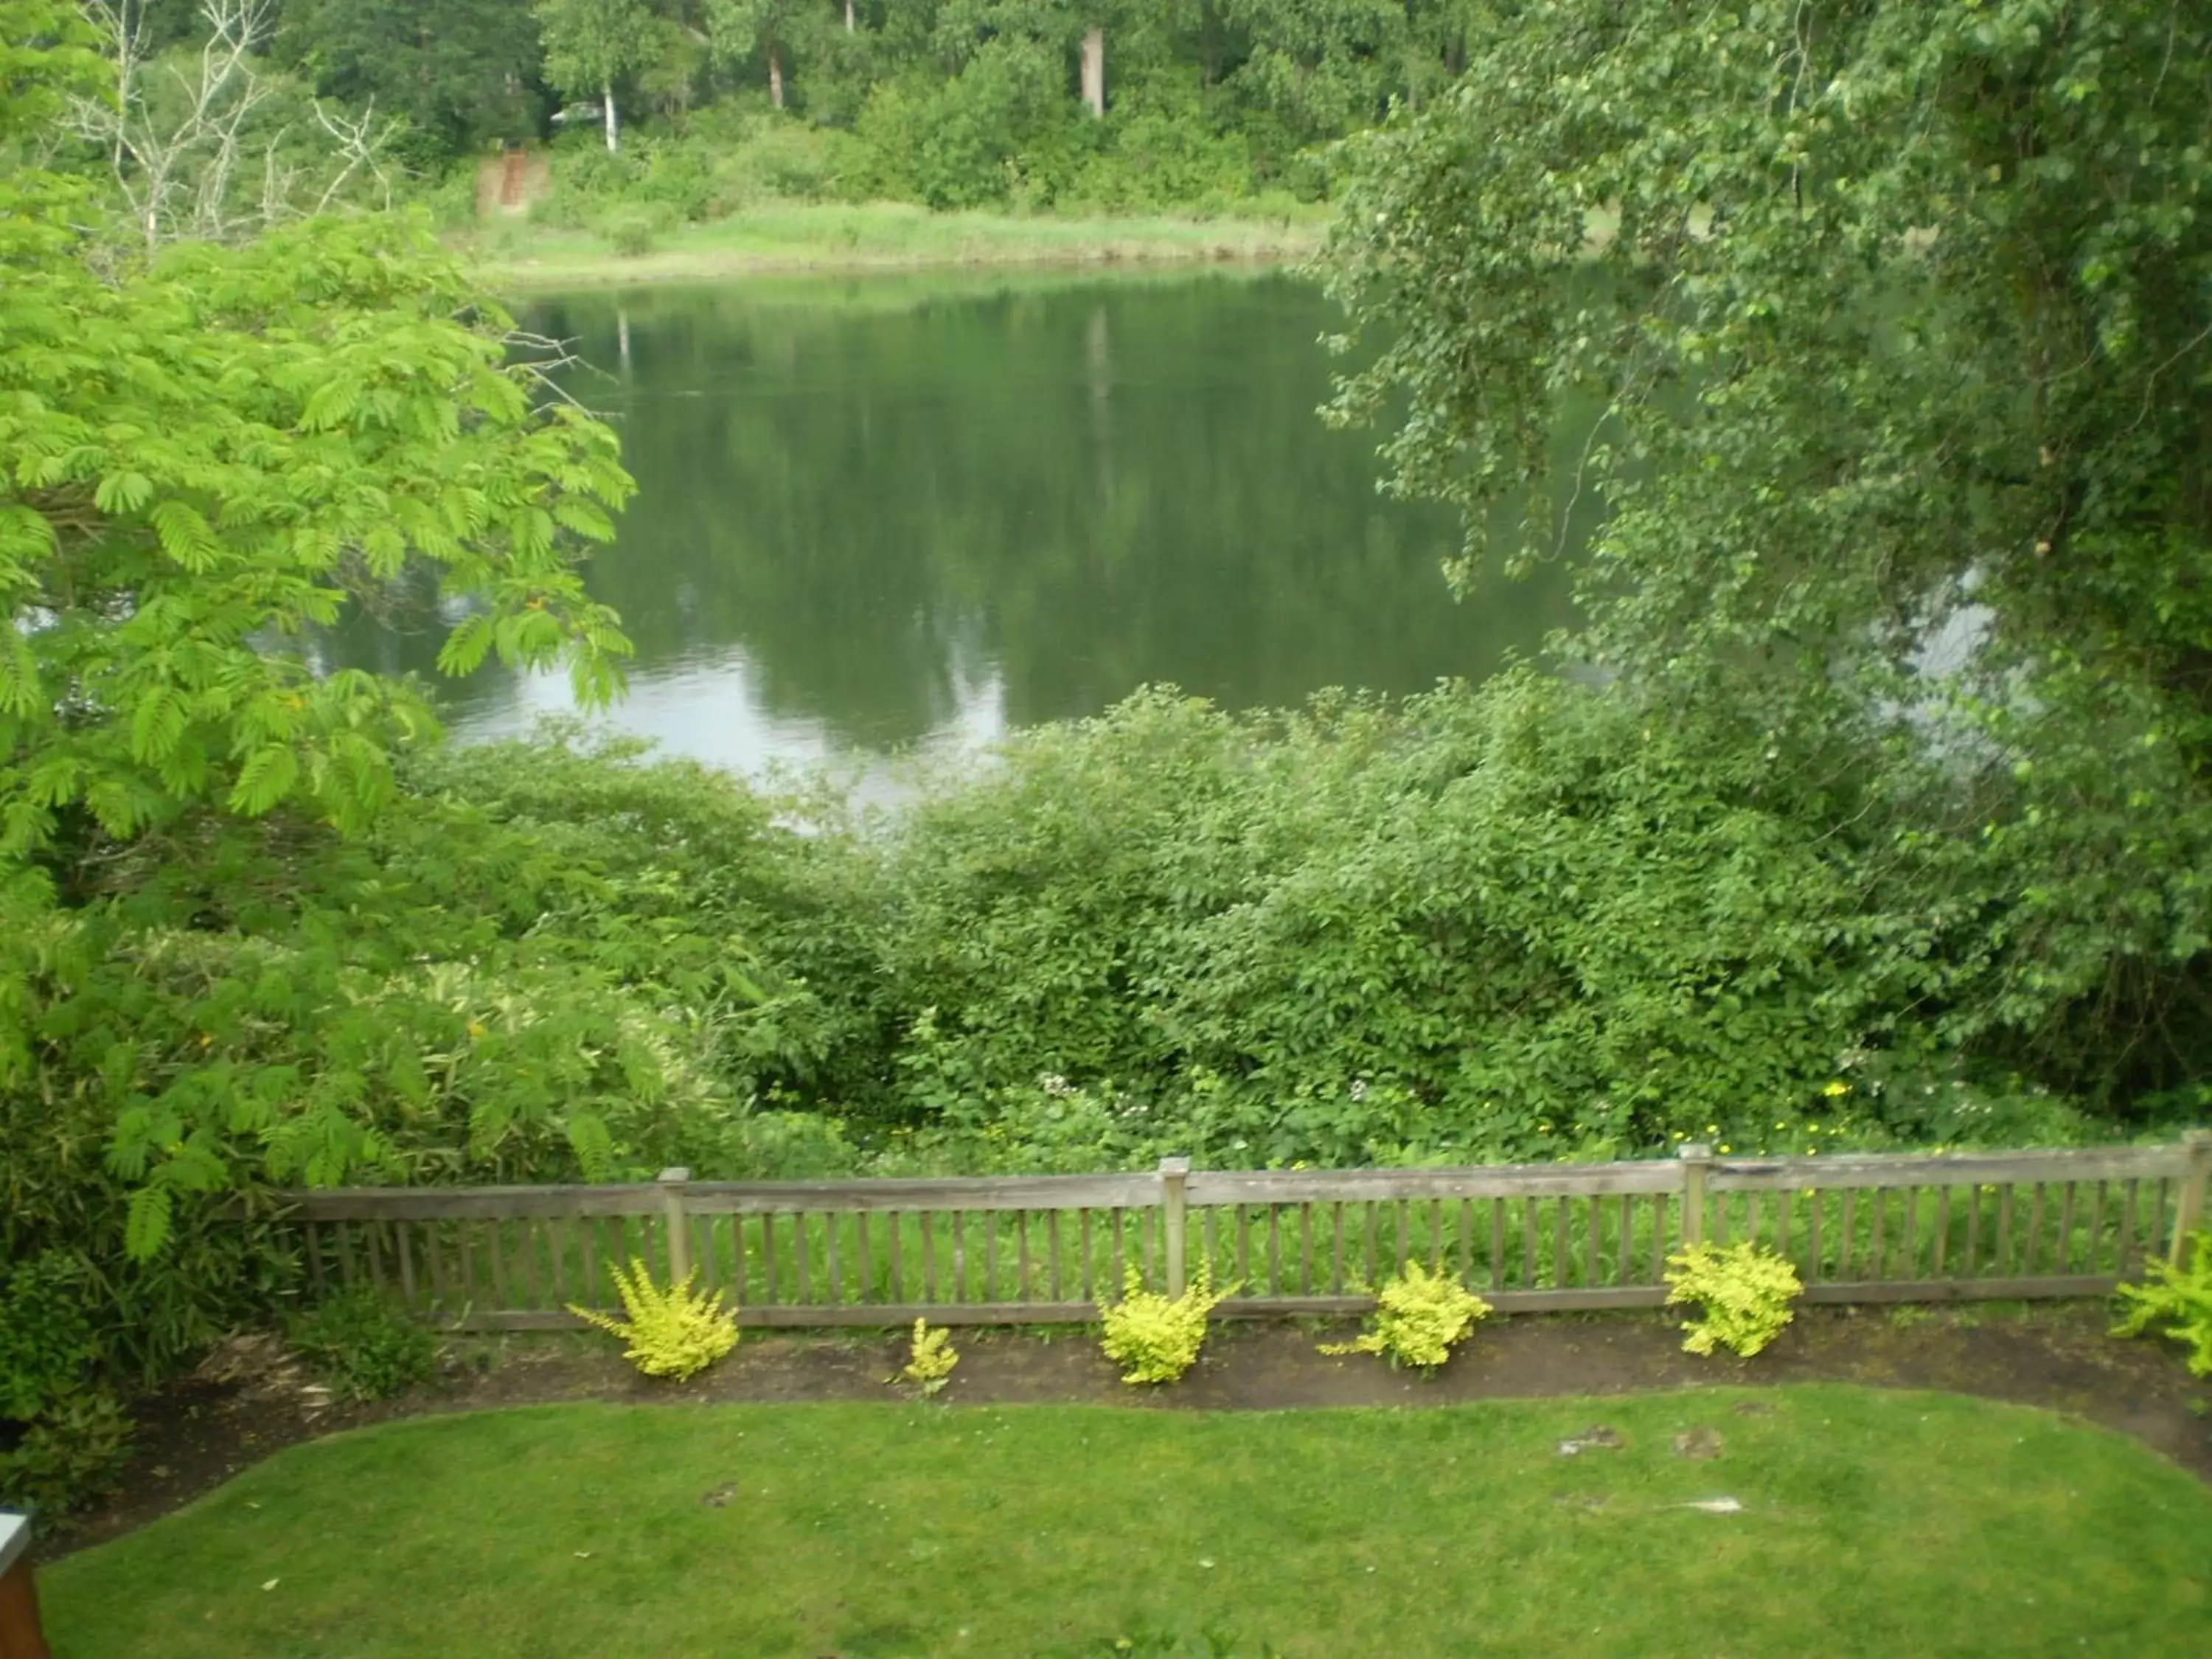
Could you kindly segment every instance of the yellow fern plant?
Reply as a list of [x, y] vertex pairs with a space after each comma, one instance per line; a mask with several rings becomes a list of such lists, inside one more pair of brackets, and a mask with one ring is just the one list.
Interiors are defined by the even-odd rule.
[[934, 1395], [946, 1385], [951, 1373], [959, 1362], [958, 1352], [952, 1346], [950, 1329], [929, 1328], [925, 1319], [917, 1318], [914, 1325], [908, 1363], [900, 1374], [900, 1380], [917, 1388], [925, 1397]]
[[1425, 1370], [1443, 1364], [1452, 1346], [1464, 1339], [1493, 1309], [1446, 1273], [1431, 1272], [1417, 1260], [1408, 1260], [1377, 1295], [1377, 1306], [1371, 1328], [1351, 1343], [1322, 1345], [1319, 1351], [1325, 1354], [1372, 1353], [1386, 1356], [1393, 1365], [1406, 1364]]
[[645, 1261], [634, 1256], [628, 1275], [616, 1264], [610, 1270], [629, 1320], [620, 1321], [605, 1313], [570, 1303], [568, 1311], [626, 1342], [624, 1354], [644, 1375], [683, 1380], [690, 1377], [732, 1351], [739, 1338], [734, 1317], [722, 1308], [722, 1292], [694, 1291], [695, 1270], [665, 1289], [656, 1285]]
[[1667, 1305], [1690, 1303], [1699, 1304], [1703, 1316], [1686, 1322], [1685, 1351], [1710, 1355], [1717, 1344], [1746, 1358], [1765, 1349], [1795, 1317], [1792, 1305], [1803, 1289], [1792, 1263], [1771, 1249], [1741, 1242], [1723, 1249], [1698, 1243], [1668, 1257]]
[[1193, 1364], [1204, 1341], [1211, 1310], [1237, 1287], [1212, 1290], [1210, 1267], [1202, 1263], [1192, 1285], [1179, 1297], [1146, 1290], [1137, 1268], [1128, 1268], [1121, 1300], [1100, 1305], [1105, 1331], [1101, 1346], [1108, 1358], [1124, 1368], [1122, 1381], [1134, 1385], [1177, 1381]]

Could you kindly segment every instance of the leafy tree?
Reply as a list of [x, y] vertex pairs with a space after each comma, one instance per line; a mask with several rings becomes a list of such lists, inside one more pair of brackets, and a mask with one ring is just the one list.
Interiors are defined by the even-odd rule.
[[708, 32], [715, 54], [726, 62], [736, 62], [757, 55], [766, 64], [772, 105], [780, 111], [786, 106], [785, 62], [796, 40], [811, 27], [828, 21], [823, 8], [814, 0], [708, 0]]
[[[435, 728], [420, 691], [364, 672], [319, 672], [313, 641], [358, 592], [424, 567], [468, 613], [446, 643], [441, 666], [465, 672], [494, 652], [514, 665], [568, 663], [586, 698], [610, 695], [626, 644], [611, 612], [585, 595], [574, 550], [611, 534], [610, 513], [629, 492], [612, 434], [507, 359], [507, 319], [482, 301], [419, 226], [379, 218], [311, 222], [237, 249], [186, 245], [104, 281], [79, 258], [67, 210], [82, 191], [33, 168], [0, 174], [0, 579], [12, 624], [0, 640], [0, 1088], [36, 1075], [40, 981], [84, 955], [79, 910], [100, 890], [94, 873], [149, 837], [282, 812], [357, 831], [392, 797], [392, 753]], [[33, 119], [98, 71], [64, 12], [30, 0], [0, 3], [0, 61], [9, 126]], [[226, 1109], [210, 1093], [207, 1121], [155, 1113], [137, 1166], [152, 1182], [137, 1214], [138, 1247], [159, 1243], [168, 1186], [200, 1187], [228, 1177], [209, 1140]], [[126, 1054], [118, 1051], [102, 1097], [127, 1116], [143, 1105]]]
[[[1566, 0], [1504, 10], [1474, 30], [1459, 86], [1358, 147], [1360, 176], [1334, 240], [1336, 291], [1390, 341], [1374, 368], [1346, 385], [1340, 413], [1365, 418], [1402, 393], [1410, 410], [1383, 447], [1397, 488], [1460, 504], [1476, 552], [1495, 504], [1533, 481], [1541, 489], [1513, 544], [1524, 559], [1548, 554], [1564, 504], [1595, 495], [1609, 508], [1584, 580], [1595, 653], [1680, 704], [1756, 710], [1775, 768], [1836, 781], [1822, 830], [1907, 884], [1896, 906], [1936, 925], [1930, 957], [1995, 969], [1928, 993], [1921, 1014], [1945, 1043], [1978, 1045], [2095, 1094], [2172, 1087], [2212, 1067], [2212, 334], [2203, 322], [2212, 297], [2212, 14], [2176, 0], [1795, 0], [1733, 9]], [[1569, 467], [1553, 464], [1553, 414], [1564, 388], [1585, 390], [1602, 410]]]
[[618, 151], [620, 124], [614, 87], [617, 77], [649, 64], [656, 36], [652, 10], [645, 0], [533, 0], [533, 10], [538, 22], [547, 76], [555, 85], [570, 93], [596, 93], [600, 96], [606, 146], [610, 152]]
[[519, 138], [533, 134], [543, 114], [539, 43], [531, 22], [507, 0], [445, 0], [433, 8], [404, 0], [286, 0], [276, 45], [279, 52], [309, 73], [319, 93], [404, 118], [412, 131], [411, 155], [423, 162], [462, 156], [489, 139]]

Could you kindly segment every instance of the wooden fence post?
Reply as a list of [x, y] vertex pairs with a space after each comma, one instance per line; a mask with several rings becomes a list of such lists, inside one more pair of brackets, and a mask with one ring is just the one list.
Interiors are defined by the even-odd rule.
[[690, 1170], [679, 1166], [662, 1170], [657, 1179], [660, 1186], [666, 1237], [666, 1253], [672, 1284], [680, 1284], [690, 1272], [687, 1218], [682, 1187], [690, 1180]]
[[1687, 1143], [1678, 1149], [1683, 1178], [1682, 1198], [1682, 1240], [1686, 1246], [1704, 1243], [1706, 1231], [1707, 1183], [1712, 1157], [1711, 1146], [1702, 1143]]
[[1190, 1169], [1189, 1158], [1183, 1157], [1162, 1158], [1158, 1169], [1163, 1188], [1163, 1231], [1165, 1257], [1166, 1293], [1172, 1299], [1184, 1295], [1187, 1281], [1186, 1244], [1186, 1182]]
[[2205, 1224], [2208, 1181], [2212, 1181], [2212, 1130], [2195, 1129], [2185, 1132], [2182, 1139], [2185, 1163], [2179, 1189], [2170, 1259], [2174, 1268], [2185, 1267], [2185, 1254], [2188, 1236]]

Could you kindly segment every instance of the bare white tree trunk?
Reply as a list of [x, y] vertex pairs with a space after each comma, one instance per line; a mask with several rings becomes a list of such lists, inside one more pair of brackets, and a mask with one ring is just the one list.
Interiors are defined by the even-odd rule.
[[844, 22], [845, 31], [849, 34], [855, 31], [855, 15], [854, 0], [844, 0]]
[[[112, 73], [112, 90], [106, 97], [73, 99], [65, 121], [70, 130], [106, 154], [116, 190], [148, 254], [168, 240], [216, 239], [270, 224], [292, 213], [297, 172], [278, 163], [278, 133], [262, 144], [258, 192], [240, 179], [249, 121], [270, 94], [252, 67], [252, 54], [266, 40], [275, 15], [275, 0], [204, 0], [200, 13], [208, 32], [195, 64], [167, 67], [176, 95], [163, 100], [174, 113], [156, 118], [147, 95], [146, 0], [81, 0], [81, 11], [100, 42]], [[329, 208], [347, 180], [366, 168], [386, 185], [377, 155], [392, 134], [392, 123], [378, 128], [371, 113], [355, 122], [334, 117], [317, 104], [317, 117], [338, 147], [339, 167], [313, 210]]]
[[1082, 99], [1095, 118], [1103, 118], [1104, 112], [1105, 85], [1105, 44], [1103, 27], [1094, 26], [1087, 30], [1083, 39], [1081, 64]]
[[771, 43], [767, 52], [772, 106], [780, 111], [785, 109], [785, 90], [780, 47]]
[[606, 147], [611, 153], [619, 153], [619, 122], [616, 100], [611, 84], [609, 79], [603, 82], [603, 112]]

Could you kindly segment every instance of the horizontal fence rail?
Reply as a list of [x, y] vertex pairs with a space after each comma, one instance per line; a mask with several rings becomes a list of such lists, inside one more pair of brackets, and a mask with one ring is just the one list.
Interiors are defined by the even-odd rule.
[[2100, 1295], [2204, 1224], [2212, 1132], [2191, 1131], [2178, 1146], [1985, 1154], [1726, 1158], [1693, 1145], [1675, 1160], [1395, 1170], [1200, 1172], [1172, 1158], [1151, 1174], [788, 1182], [696, 1182], [678, 1169], [649, 1183], [462, 1188], [356, 1188], [284, 1194], [288, 1222], [301, 1230], [313, 1290], [371, 1284], [422, 1316], [464, 1329], [560, 1328], [580, 1323], [568, 1307], [617, 1308], [611, 1269], [637, 1258], [666, 1278], [695, 1273], [751, 1327], [1085, 1322], [1133, 1282], [1176, 1295], [1201, 1275], [1230, 1291], [1220, 1314], [1356, 1314], [1373, 1306], [1373, 1290], [1413, 1260], [1452, 1273], [1503, 1311], [1650, 1307], [1664, 1303], [1667, 1256], [1687, 1243], [1752, 1241], [1784, 1253], [1796, 1267], [1808, 1302], [1934, 1301]]

